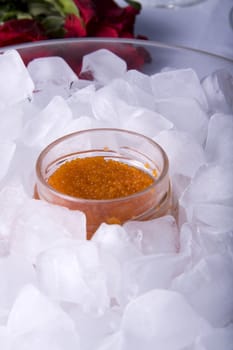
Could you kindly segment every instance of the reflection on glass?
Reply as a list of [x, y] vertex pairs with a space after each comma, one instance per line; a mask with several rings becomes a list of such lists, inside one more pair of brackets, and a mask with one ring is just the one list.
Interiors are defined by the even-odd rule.
[[233, 6], [230, 12], [229, 18], [232, 29], [233, 29]]
[[141, 0], [139, 1], [142, 5], [143, 6], [149, 6], [158, 7], [169, 8], [182, 7], [194, 5], [202, 2], [206, 0]]

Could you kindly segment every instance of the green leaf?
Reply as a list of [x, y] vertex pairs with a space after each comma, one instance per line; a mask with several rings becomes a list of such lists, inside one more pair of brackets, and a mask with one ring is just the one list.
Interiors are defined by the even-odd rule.
[[124, 1], [133, 7], [137, 10], [140, 11], [142, 6], [141, 5], [139, 2], [132, 0], [126, 0]]
[[31, 19], [32, 17], [29, 13], [25, 12], [18, 11], [14, 10], [10, 10], [6, 11], [2, 10], [0, 12], [0, 22], [4, 22], [13, 19]]
[[64, 20], [62, 17], [58, 16], [48, 16], [41, 20], [41, 23], [45, 31], [48, 36], [54, 38], [59, 37], [63, 37], [65, 33], [64, 28], [63, 30]]
[[15, 4], [11, 2], [11, 3], [4, 1], [0, 0], [0, 21], [3, 22], [8, 20], [11, 19], [17, 18], [17, 14], [19, 11], [19, 10]]
[[64, 17], [68, 14], [74, 14], [78, 16], [80, 16], [78, 9], [72, 0], [30, 0], [32, 1], [28, 1], [28, 5], [30, 13], [32, 13], [34, 17], [35, 16], [44, 15], [61, 15], [59, 16]]
[[[14, 0], [8, 1], [4, 0], [0, 0], [0, 22], [4, 22], [10, 19], [33, 18], [39, 21], [43, 20], [46, 17], [54, 16], [64, 18], [69, 14], [74, 14], [78, 17], [80, 17], [80, 13], [73, 0]], [[50, 22], [50, 20], [47, 21]]]
[[75, 1], [69, 0], [56, 0], [55, 2], [59, 5], [65, 15], [70, 14], [74, 14], [79, 17], [80, 17], [80, 14], [78, 9], [74, 2]]
[[31, 0], [28, 4], [29, 13], [34, 17], [43, 16], [55, 15], [59, 15], [62, 16], [62, 13], [58, 10], [54, 4], [54, 2], [51, 3], [50, 1], [46, 0], [41, 1], [39, 0]]

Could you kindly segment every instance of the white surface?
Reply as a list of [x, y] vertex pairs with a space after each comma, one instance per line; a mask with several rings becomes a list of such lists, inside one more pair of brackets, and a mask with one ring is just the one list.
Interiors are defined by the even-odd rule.
[[[170, 9], [144, 6], [136, 19], [135, 34], [145, 35], [149, 39], [175, 45], [181, 45], [210, 52], [233, 59], [233, 30], [230, 24], [229, 15], [230, 17], [230, 11], [233, 6], [233, 0], [207, 0], [203, 2], [192, 6], [180, 8]], [[126, 4], [122, 1], [118, 1], [119, 4]]]

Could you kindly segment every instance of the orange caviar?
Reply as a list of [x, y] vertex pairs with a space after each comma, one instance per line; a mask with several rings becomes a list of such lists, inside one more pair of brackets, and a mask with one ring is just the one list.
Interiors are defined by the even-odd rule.
[[141, 191], [150, 186], [154, 181], [152, 176], [140, 169], [122, 162], [111, 159], [106, 159], [101, 156], [93, 156], [95, 157], [78, 158], [66, 162], [57, 169], [48, 179], [48, 184], [55, 189], [60, 192], [67, 195], [78, 198], [99, 200], [119, 198], [128, 196]]

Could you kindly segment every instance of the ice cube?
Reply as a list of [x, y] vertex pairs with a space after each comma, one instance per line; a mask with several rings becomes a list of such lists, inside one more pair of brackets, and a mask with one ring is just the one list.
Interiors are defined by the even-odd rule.
[[22, 256], [16, 254], [12, 253], [7, 256], [0, 259], [0, 277], [1, 281], [0, 296], [0, 309], [9, 310], [11, 307], [16, 297], [20, 290], [25, 284], [29, 283], [36, 284], [36, 276], [35, 271], [31, 263]]
[[171, 129], [173, 125], [172, 123], [159, 114], [155, 112], [145, 108], [132, 106], [128, 104], [124, 101], [116, 96], [110, 90], [104, 89], [100, 89], [95, 95], [92, 101], [93, 113], [96, 119], [104, 122], [113, 127], [121, 128], [126, 129], [144, 134], [145, 136], [152, 137], [156, 135], [163, 130]]
[[14, 185], [10, 185], [6, 186], [1, 190], [0, 191], [0, 213], [1, 211], [0, 219], [0, 237], [5, 237], [9, 236], [13, 227], [13, 224], [19, 210], [26, 201], [27, 197], [22, 185], [20, 184], [16, 184]]
[[69, 89], [70, 91], [70, 96], [74, 95], [78, 90], [81, 90], [89, 86], [92, 86], [97, 87], [98, 85], [97, 83], [91, 80], [83, 79], [78, 79], [78, 80], [72, 83]]
[[77, 211], [73, 211], [63, 207], [50, 204], [41, 200], [35, 200], [31, 199], [18, 211], [17, 216], [14, 220], [14, 225], [11, 237], [11, 248], [16, 252], [22, 254], [33, 262], [34, 262], [38, 254], [51, 246], [58, 240], [65, 238], [71, 238], [84, 240], [86, 236], [86, 222], [85, 215], [81, 212]]
[[110, 304], [112, 305], [116, 305], [120, 304], [121, 297], [122, 295], [122, 265], [120, 261], [108, 251], [100, 249], [101, 262], [102, 264], [105, 275], [107, 290], [108, 295], [110, 299]]
[[10, 250], [9, 246], [9, 242], [7, 238], [2, 236], [1, 234], [0, 237], [0, 258], [8, 255]]
[[130, 110], [126, 111], [127, 118], [122, 122], [122, 127], [125, 129], [140, 133], [148, 137], [152, 138], [159, 134], [161, 131], [166, 130], [172, 129], [173, 124], [166, 119], [161, 115], [148, 109], [142, 108], [134, 107]]
[[0, 181], [5, 177], [7, 173], [11, 163], [13, 157], [15, 152], [16, 146], [15, 142], [11, 141], [0, 141], [0, 161], [1, 165], [0, 170]]
[[[84, 116], [71, 120], [65, 128], [63, 129], [64, 135], [84, 130], [91, 129], [100, 128], [104, 128], [106, 127], [106, 123], [102, 121], [98, 120], [94, 119], [96, 118], [85, 116]], [[86, 145], [87, 147], [87, 142]]]
[[202, 148], [192, 136], [188, 133], [183, 132], [175, 130], [164, 130], [153, 139], [158, 142], [168, 155], [169, 163], [169, 170], [171, 175], [176, 174], [180, 174], [189, 177], [193, 177], [201, 165], [205, 163], [205, 157], [204, 152]]
[[122, 350], [130, 349], [139, 350], [143, 349], [148, 350], [160, 349], [167, 350], [180, 350], [192, 344], [195, 339], [198, 335], [205, 335], [210, 329], [209, 324], [194, 311], [181, 294], [172, 291], [160, 290], [153, 290], [135, 299], [128, 304], [123, 315], [122, 324], [123, 339]]
[[12, 186], [23, 185], [24, 189], [28, 196], [33, 197], [34, 188], [36, 179], [35, 178], [35, 169], [36, 161], [41, 150], [36, 147], [28, 147], [20, 141], [16, 141], [16, 149], [6, 177], [5, 178], [2, 184]]
[[161, 253], [173, 253], [177, 252], [178, 248], [178, 229], [175, 220], [172, 216], [166, 216], [151, 220], [139, 222], [137, 221], [132, 221], [127, 223], [123, 226], [126, 231], [130, 237], [132, 242], [141, 250], [144, 255], [154, 254]]
[[48, 57], [38, 58], [34, 59], [29, 63], [27, 68], [30, 75], [34, 82], [36, 89], [40, 89], [49, 83], [51, 83], [54, 85], [65, 85], [68, 87], [74, 82], [78, 80], [77, 76], [63, 58], [54, 56], [52, 57]]
[[144, 256], [133, 260], [131, 260], [124, 264], [123, 269], [123, 280], [122, 284], [123, 292], [123, 302], [126, 302], [137, 296], [156, 288], [163, 289], [168, 289], [171, 285], [173, 279], [183, 272], [184, 269], [188, 262], [188, 257], [184, 255], [180, 254], [156, 254]]
[[97, 120], [101, 120], [107, 123], [111, 124], [116, 123], [121, 124], [121, 121], [119, 116], [121, 110], [125, 110], [127, 106], [127, 104], [123, 101], [118, 98], [114, 97], [110, 90], [104, 88], [99, 90], [94, 94], [92, 100], [91, 98], [92, 111], [94, 116]]
[[93, 116], [91, 105], [91, 101], [95, 93], [95, 87], [93, 84], [81, 89], [77, 90], [67, 101], [68, 104], [72, 112], [74, 118], [79, 118], [83, 116]]
[[133, 86], [136, 86], [142, 90], [146, 91], [148, 94], [152, 94], [151, 80], [149, 76], [139, 71], [133, 69], [127, 71], [123, 78], [127, 81]]
[[40, 113], [29, 120], [25, 126], [23, 131], [22, 138], [23, 142], [28, 146], [40, 145], [45, 147], [48, 144], [57, 138], [63, 135], [63, 130], [67, 125], [72, 118], [72, 113], [65, 100], [61, 97], [56, 96], [52, 100]]
[[184, 223], [180, 230], [180, 253], [181, 253], [190, 257], [190, 261], [188, 265], [187, 264], [187, 269], [191, 268], [197, 264], [201, 259], [215, 254], [226, 255], [233, 256], [233, 232], [215, 232], [208, 230], [204, 229], [195, 224]]
[[69, 98], [70, 94], [69, 88], [65, 87], [67, 86], [57, 85], [53, 86], [51, 83], [47, 83], [45, 87], [44, 88], [40, 90], [36, 90], [33, 95], [33, 105], [37, 107], [40, 110], [46, 108], [46, 107], [53, 99], [58, 97], [58, 96], [64, 99], [65, 100]]
[[194, 350], [220, 350], [218, 349], [225, 350], [233, 350], [233, 329], [231, 324], [229, 327], [223, 328], [215, 329], [207, 335], [201, 337], [195, 342], [195, 346], [191, 349]]
[[115, 98], [118, 98], [123, 101], [130, 105], [139, 107], [143, 107], [149, 109], [154, 110], [154, 98], [152, 94], [153, 93], [148, 93], [144, 90], [136, 85], [132, 84], [131, 84], [123, 79], [114, 79], [111, 83], [101, 89], [102, 92], [107, 91]]
[[69, 310], [66, 309], [67, 312], [71, 317], [75, 323], [76, 328], [80, 334], [80, 338], [81, 348], [86, 350], [90, 350], [97, 349], [99, 344], [101, 344], [105, 338], [118, 331], [122, 315], [121, 314], [121, 310], [117, 307], [112, 307], [107, 310], [103, 315], [95, 315], [88, 313], [83, 312], [80, 308], [73, 304], [69, 306]]
[[67, 327], [61, 328], [59, 324], [57, 327], [55, 322], [55, 324], [51, 324], [47, 325], [44, 329], [33, 330], [32, 332], [28, 333], [18, 336], [14, 337], [11, 346], [10, 350], [68, 350], [66, 349], [73, 350], [81, 350], [80, 344], [79, 337], [77, 333], [74, 329], [67, 329]]
[[228, 113], [233, 113], [233, 93], [232, 95], [233, 87], [233, 76], [227, 71], [223, 69], [220, 69], [205, 77], [202, 82], [202, 86], [204, 90], [208, 100], [209, 108], [211, 113], [217, 112]]
[[194, 207], [193, 214], [193, 221], [197, 224], [199, 228], [205, 231], [216, 233], [220, 233], [229, 232], [233, 230], [233, 206], [227, 206], [216, 204], [212, 204], [207, 203], [203, 204], [198, 204]]
[[195, 71], [189, 68], [190, 69], [180, 69], [176, 70], [157, 73], [151, 76], [152, 89], [155, 99], [171, 98], [178, 97], [191, 98], [196, 99], [205, 110], [207, 110], [208, 106], [206, 97], [201, 85], [198, 77]]
[[132, 259], [140, 256], [141, 254], [137, 247], [131, 242], [130, 238], [123, 227], [119, 225], [110, 225], [103, 223], [97, 230], [91, 239], [96, 243], [97, 243], [101, 250], [109, 253], [113, 255], [121, 264], [130, 259]]
[[186, 189], [181, 197], [180, 202], [181, 206], [186, 210], [188, 221], [192, 220], [193, 209], [198, 203], [202, 204], [207, 203], [218, 204], [228, 206], [233, 204], [233, 180], [232, 182], [233, 164], [216, 165], [218, 164], [208, 164], [202, 166], [196, 174], [192, 180], [190, 184]]
[[233, 269], [232, 258], [226, 255], [215, 254], [204, 258], [190, 270], [177, 277], [173, 282], [172, 288], [177, 291], [183, 294], [195, 310], [206, 319], [215, 327], [223, 327], [233, 321], [233, 301], [232, 297], [233, 283]]
[[0, 136], [1, 141], [12, 141], [19, 137], [22, 131], [23, 123], [23, 110], [19, 104], [13, 106], [11, 106], [1, 110], [0, 123], [1, 121]]
[[62, 241], [57, 245], [47, 250], [39, 256], [36, 265], [40, 285], [43, 291], [48, 295], [58, 300], [71, 302], [79, 304], [85, 312], [92, 311], [97, 313], [105, 311], [105, 310], [109, 304], [109, 298], [107, 294], [106, 279], [104, 271], [101, 262], [98, 250], [95, 244], [90, 241], [76, 242], [72, 240], [68, 241]]
[[12, 105], [27, 98], [32, 96], [34, 85], [32, 80], [19, 54], [16, 50], [10, 50], [0, 55], [0, 74], [1, 78], [0, 83], [0, 104], [3, 106], [7, 106]]
[[11, 342], [11, 338], [7, 329], [8, 328], [4, 326], [0, 326], [0, 340], [1, 350], [10, 350]]
[[[117, 300], [120, 304], [123, 300], [122, 297], [122, 275], [124, 267], [126, 262], [133, 260], [141, 256], [142, 254], [139, 249], [132, 241], [130, 237], [122, 226], [118, 225], [108, 225], [103, 223], [98, 229], [93, 236], [92, 239], [98, 245], [105, 267], [107, 278], [108, 292], [112, 299]], [[109, 259], [110, 256], [113, 259]]]
[[103, 121], [108, 125], [115, 127], [121, 127], [124, 121], [127, 121], [132, 114], [138, 111], [138, 108], [135, 109], [134, 107], [129, 105], [126, 101], [117, 96], [115, 92], [107, 86], [103, 88], [98, 90], [94, 95], [91, 101], [93, 114], [96, 119]]
[[208, 162], [233, 162], [233, 115], [226, 115], [218, 113], [213, 115], [209, 121], [208, 132], [205, 149], [206, 153], [206, 157]]
[[200, 241], [198, 233], [195, 228], [191, 225], [187, 223], [184, 223], [181, 228], [180, 231], [180, 243], [179, 241], [180, 246], [179, 253], [187, 257], [188, 258], [190, 258], [186, 266], [186, 268], [190, 268], [194, 265], [204, 256], [202, 244], [201, 245]]
[[208, 118], [206, 113], [198, 102], [198, 101], [192, 98], [187, 98], [180, 97], [178, 98], [170, 98], [158, 100], [155, 101], [155, 110], [171, 121], [178, 130], [184, 131], [190, 133], [202, 145], [206, 137], [207, 130]]
[[37, 105], [41, 108], [43, 108], [56, 96], [60, 96], [67, 100], [70, 94], [70, 89], [73, 84], [78, 82], [78, 78], [77, 76], [66, 62], [65, 60], [60, 57], [53, 56], [55, 57], [50, 57], [38, 58], [31, 61], [28, 66], [28, 70], [35, 84], [35, 92], [33, 95], [33, 103]]
[[[18, 103], [18, 104], [10, 108], [13, 110], [16, 109], [19, 111], [22, 110], [23, 114], [23, 118], [22, 116], [23, 122], [23, 127], [28, 120], [29, 120], [35, 115], [39, 113], [41, 108], [35, 105], [34, 100], [32, 99], [28, 99]], [[21, 136], [20, 134], [19, 136]]]
[[121, 346], [122, 340], [122, 336], [121, 332], [117, 332], [104, 338], [100, 345], [98, 346], [97, 350], [122, 350]]
[[108, 83], [115, 78], [121, 77], [126, 71], [127, 67], [126, 62], [116, 55], [110, 51], [105, 49], [101, 49], [84, 56], [82, 64], [81, 74], [86, 73], [92, 73], [93, 77], [100, 85], [104, 85]]
[[13, 306], [10, 312], [7, 324], [8, 330], [13, 334], [18, 336], [35, 331], [40, 330], [45, 330], [51, 326], [49, 325], [53, 325], [54, 329], [62, 331], [63, 330], [74, 331], [74, 324], [70, 317], [63, 311], [59, 305], [52, 301], [47, 297], [42, 294], [37, 288], [27, 283], [21, 290], [15, 301]]
[[198, 227], [197, 235], [198, 243], [199, 247], [201, 248], [201, 252], [202, 256], [206, 256], [216, 254], [216, 253], [224, 255], [229, 255], [233, 256], [233, 231], [226, 232], [222, 232], [219, 230], [220, 232], [215, 232], [208, 230]]
[[[190, 182], [190, 177], [185, 176], [180, 174], [174, 174], [172, 178], [172, 189], [174, 200], [175, 198], [177, 202], [189, 184]], [[179, 215], [179, 211], [178, 209], [178, 213]]]

